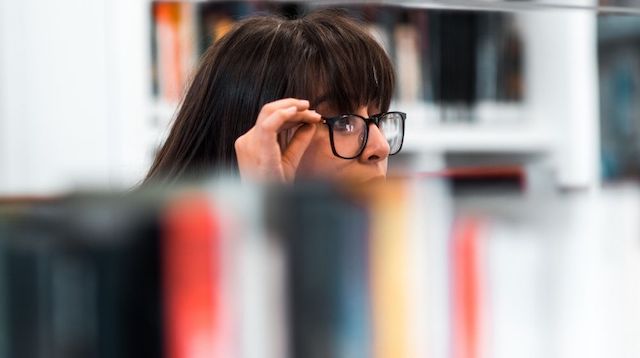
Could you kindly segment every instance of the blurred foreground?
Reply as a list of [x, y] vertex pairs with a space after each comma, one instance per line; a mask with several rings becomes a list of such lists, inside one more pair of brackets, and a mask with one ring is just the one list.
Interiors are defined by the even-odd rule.
[[435, 177], [392, 181], [374, 188], [340, 188], [319, 182], [288, 187], [254, 187], [219, 181], [170, 190], [150, 190], [124, 195], [73, 195], [56, 199], [4, 201], [0, 208], [0, 357], [374, 357], [631, 357], [640, 354], [639, 264], [640, 192], [636, 186], [621, 185], [592, 192], [580, 191], [531, 195], [519, 190], [461, 190], [460, 181]]

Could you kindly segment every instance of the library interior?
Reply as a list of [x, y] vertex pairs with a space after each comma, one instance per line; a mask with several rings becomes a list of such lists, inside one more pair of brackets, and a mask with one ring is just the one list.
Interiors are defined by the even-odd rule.
[[[446, 358], [577, 357], [640, 357], [640, 3], [636, 0], [17, 0], [0, 0], [0, 358], [153, 357], [184, 358], [217, 357], [423, 357]], [[316, 72], [335, 111], [322, 113], [316, 97], [292, 115], [269, 136], [267, 121], [279, 117], [266, 110], [308, 83], [295, 75]], [[345, 168], [378, 169], [376, 181], [347, 180]], [[320, 160], [335, 166], [316, 177], [301, 169]], [[334, 39], [335, 51], [308, 52]], [[175, 180], [155, 180], [155, 173], [175, 175]], [[355, 101], [364, 108], [345, 108], [341, 103]]]

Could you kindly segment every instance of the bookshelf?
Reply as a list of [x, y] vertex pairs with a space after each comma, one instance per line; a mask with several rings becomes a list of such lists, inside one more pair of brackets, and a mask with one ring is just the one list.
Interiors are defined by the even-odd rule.
[[[432, 2], [396, 1], [373, 4], [346, 2], [323, 2], [322, 6], [330, 4], [345, 6], [368, 21], [371, 31], [387, 49], [398, 68], [399, 87], [392, 108], [400, 108], [408, 114], [405, 143], [402, 155], [406, 157], [463, 155], [467, 153], [496, 153], [506, 158], [526, 154], [536, 158], [542, 156], [555, 168], [556, 182], [559, 187], [592, 187], [598, 184], [598, 156], [591, 146], [597, 147], [597, 106], [587, 105], [597, 103], [596, 57], [590, 47], [595, 38], [595, 17], [593, 13], [568, 11], [573, 7], [548, 7], [546, 12], [536, 11], [545, 7], [537, 4], [475, 1], [453, 2]], [[477, 21], [477, 30], [482, 34], [475, 45], [487, 47], [476, 54], [477, 61], [470, 70], [476, 84], [465, 83], [458, 78], [457, 94], [437, 85], [442, 79], [437, 79], [438, 67], [445, 73], [449, 69], [433, 64], [442, 59], [423, 51], [438, 52], [441, 40], [437, 35], [421, 38], [421, 31], [435, 31], [434, 23], [449, 21], [468, 21]], [[293, 11], [280, 2], [258, 5], [252, 2], [231, 3], [223, 2], [187, 2], [185, 8], [177, 12], [190, 21], [200, 19], [197, 24], [178, 24], [175, 28], [178, 33], [187, 33], [186, 40], [202, 44], [202, 28], [207, 26], [205, 17], [225, 24], [254, 11], [272, 12]], [[155, 95], [151, 96], [153, 119], [152, 132], [160, 135], [166, 132], [177, 109], [176, 99], [157, 92], [160, 81], [156, 80]], [[520, 68], [513, 79], [522, 87], [504, 91], [498, 81], [485, 73], [494, 73], [501, 82], [509, 75], [507, 67], [486, 67], [492, 61]], [[515, 61], [492, 47], [518, 46]], [[472, 104], [464, 104], [466, 87], [474, 86]], [[286, 3], [304, 12], [314, 6], [306, 3]], [[429, 42], [432, 49], [411, 48], [412, 42], [419, 44]], [[588, 59], [577, 65], [568, 60], [573, 56]], [[588, 8], [589, 2], [574, 2], [574, 6]], [[440, 169], [447, 164], [437, 160], [438, 166], [424, 169]], [[456, 19], [456, 14], [464, 14], [468, 19]], [[572, 80], [556, 83], [559, 78], [568, 78]], [[188, 38], [199, 31], [199, 39]], [[390, 19], [379, 13], [391, 12]], [[192, 56], [194, 50], [188, 46], [186, 50]], [[159, 48], [156, 28], [155, 46]], [[517, 43], [505, 43], [514, 37]], [[557, 57], [546, 56], [552, 51]], [[456, 102], [459, 96], [464, 103]]]
[[450, 153], [484, 152], [489, 153], [546, 153], [550, 151], [552, 142], [548, 133], [535, 129], [531, 129], [521, 126], [509, 128], [491, 126], [449, 125], [443, 126], [438, 125], [430, 127], [425, 127], [417, 133], [413, 132], [406, 134], [406, 149], [410, 154], [423, 152]]
[[[42, 8], [56, 17], [27, 16], [37, 5], [35, 0], [3, 3], [0, 46], [7, 55], [0, 59], [0, 69], [6, 85], [0, 91], [0, 111], [7, 120], [2, 122], [0, 160], [0, 171], [10, 174], [0, 176], [0, 193], [55, 193], [85, 185], [116, 188], [132, 187], [143, 177], [177, 110], [177, 100], [160, 99], [153, 91], [152, 49], [156, 40], [154, 29], [153, 1], [99, 0], [82, 8], [63, 1], [56, 8]], [[478, 100], [473, 108], [458, 111], [455, 104], [443, 107], [430, 100], [422, 85], [428, 81], [417, 81], [419, 97], [397, 99], [395, 103], [409, 114], [407, 141], [403, 156], [441, 156], [468, 151], [519, 155], [523, 153], [542, 153], [556, 169], [558, 185], [566, 187], [597, 187], [599, 154], [592, 149], [598, 147], [597, 104], [596, 55], [591, 47], [595, 38], [595, 13], [588, 11], [529, 2], [479, 1], [388, 1], [373, 5], [355, 1], [337, 3], [354, 7], [386, 6], [408, 14], [413, 22], [418, 12], [484, 10], [475, 12], [497, 16], [506, 16], [514, 22], [520, 35], [525, 79], [520, 100], [499, 102]], [[39, 49], [38, 35], [47, 32], [53, 41], [68, 52], [51, 57], [57, 61], [36, 60]], [[264, 6], [272, 10], [285, 8], [292, 3], [241, 1], [239, 7]], [[457, 112], [474, 117], [473, 123], [441, 119]], [[221, 1], [187, 1], [195, 8], [223, 6]], [[589, 8], [590, 1], [571, 1], [572, 6]], [[59, 91], [60, 86], [67, 83], [78, 84], [70, 91]], [[85, 103], [84, 110], [68, 111], [75, 103]], [[43, 99], [38, 106], [27, 106], [32, 98]], [[54, 19], [67, 17], [71, 18], [63, 26]], [[192, 29], [194, 42], [199, 29]], [[623, 8], [632, 11], [634, 7], [623, 4]], [[585, 59], [573, 64], [572, 58]], [[22, 60], [25, 56], [32, 58], [31, 62]], [[87, 119], [86, 113], [96, 113]], [[55, 148], [54, 160], [50, 148]]]
[[71, 357], [98, 355], [110, 357], [155, 356], [179, 357], [214, 356], [275, 357], [357, 356], [408, 357], [620, 356], [636, 357], [640, 349], [636, 338], [640, 330], [637, 277], [640, 272], [639, 222], [640, 194], [637, 185], [599, 192], [549, 193], [545, 195], [449, 195], [446, 181], [435, 178], [417, 181], [393, 181], [384, 186], [353, 189], [317, 183], [303, 186], [260, 186], [218, 181], [174, 191], [140, 191], [126, 195], [77, 195], [44, 201], [26, 200], [0, 203], [0, 343], [0, 351], [7, 356], [46, 357], [56, 353]]

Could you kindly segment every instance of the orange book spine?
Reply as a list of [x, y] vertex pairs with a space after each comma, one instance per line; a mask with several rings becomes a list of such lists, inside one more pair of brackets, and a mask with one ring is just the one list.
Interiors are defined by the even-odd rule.
[[377, 358], [396, 357], [407, 357], [410, 351], [408, 334], [409, 322], [409, 311], [407, 293], [408, 268], [407, 263], [407, 210], [407, 192], [402, 183], [396, 182], [379, 189], [373, 203], [372, 236], [370, 245], [371, 282], [373, 317], [373, 356]]
[[183, 72], [181, 57], [180, 20], [180, 3], [162, 3], [155, 3], [156, 39], [158, 46], [158, 59], [159, 89], [160, 95], [165, 101], [174, 102], [178, 101], [183, 83]]

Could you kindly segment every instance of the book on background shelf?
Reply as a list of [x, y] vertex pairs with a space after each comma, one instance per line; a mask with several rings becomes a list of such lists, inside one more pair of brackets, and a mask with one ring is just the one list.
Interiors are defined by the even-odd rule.
[[170, 103], [177, 103], [182, 95], [184, 88], [192, 70], [195, 68], [198, 56], [196, 50], [196, 24], [195, 17], [196, 5], [191, 2], [153, 2], [153, 9], [154, 18], [155, 54], [154, 58], [155, 66], [156, 91], [159, 98]]
[[638, 47], [640, 43], [640, 26], [629, 18], [623, 16], [623, 21], [617, 22], [621, 17], [609, 15], [600, 17], [598, 29], [600, 40], [598, 44], [600, 91], [600, 105], [601, 177], [606, 180], [618, 180], [626, 178], [640, 178], [640, 173], [640, 110], [640, 69], [638, 65], [640, 58]]
[[504, 30], [503, 21], [504, 17], [499, 14], [490, 13], [479, 18], [478, 35], [478, 61], [476, 62], [478, 78], [476, 90], [480, 99], [489, 100], [496, 100], [498, 97], [498, 89], [499, 85], [498, 76], [499, 47], [500, 45], [496, 38]]
[[433, 75], [431, 71], [431, 57], [430, 53], [432, 50], [431, 46], [432, 42], [431, 34], [429, 28], [430, 19], [427, 11], [414, 11], [410, 12], [410, 19], [415, 25], [418, 38], [418, 51], [420, 60], [421, 86], [422, 97], [421, 101], [429, 103], [434, 103], [433, 85], [432, 87], [433, 79], [432, 81]]
[[[436, 102], [445, 107], [452, 105], [469, 108], [476, 100], [475, 90], [477, 77], [476, 72], [477, 53], [476, 30], [478, 15], [470, 12], [451, 12], [444, 11], [435, 13], [430, 18], [431, 34], [436, 40], [433, 45], [431, 53], [432, 59], [432, 66], [434, 93]], [[451, 115], [441, 119], [445, 121], [457, 119], [458, 115]]]
[[415, 26], [408, 24], [399, 24], [395, 26], [394, 36], [394, 40], [396, 44], [396, 52], [395, 65], [397, 69], [402, 69], [398, 71], [397, 81], [400, 85], [396, 96], [399, 101], [406, 103], [413, 103], [419, 101], [423, 96], [422, 91], [423, 87], [421, 82], [422, 78], [422, 61], [420, 57], [421, 53], [419, 45], [419, 37]]

